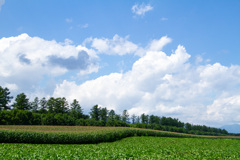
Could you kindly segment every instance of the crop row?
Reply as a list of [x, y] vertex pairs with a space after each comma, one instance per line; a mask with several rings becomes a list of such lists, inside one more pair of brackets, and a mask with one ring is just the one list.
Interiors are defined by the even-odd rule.
[[12, 143], [0, 143], [0, 155], [1, 159], [75, 159], [82, 160], [86, 159], [90, 160], [103, 159], [109, 159], [113, 160], [120, 159], [159, 159], [157, 160], [166, 159], [239, 159], [240, 155], [240, 150], [239, 141], [235, 140], [223, 139], [184, 138], [155, 137], [129, 137], [116, 142], [95, 144], [85, 144], [79, 145], [63, 144], [65, 145], [57, 144], [34, 144]]
[[113, 131], [99, 132], [72, 133], [62, 132], [61, 133], [57, 132], [43, 132], [23, 131], [19, 131], [1, 130], [0, 133], [0, 143], [22, 143], [43, 144], [93, 144], [103, 142], [111, 142], [122, 139], [123, 138], [137, 136], [145, 136], [166, 137], [185, 137], [183, 138], [197, 137], [191, 135], [181, 134], [168, 132], [152, 131], [154, 130], [135, 129], [131, 128], [129, 129], [125, 129]]

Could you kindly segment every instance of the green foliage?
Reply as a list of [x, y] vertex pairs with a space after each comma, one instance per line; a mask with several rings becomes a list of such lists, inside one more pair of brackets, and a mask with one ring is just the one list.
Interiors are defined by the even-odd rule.
[[137, 116], [134, 114], [131, 116], [132, 124], [136, 123]]
[[35, 97], [34, 101], [30, 103], [31, 105], [31, 109], [33, 112], [37, 112], [39, 109], [39, 103], [40, 105], [39, 98], [37, 97]]
[[99, 107], [97, 106], [99, 105], [96, 105], [92, 107], [90, 114], [91, 118], [97, 120], [97, 121], [100, 120], [100, 112], [101, 108]]
[[110, 120], [114, 120], [116, 114], [114, 110], [110, 110], [108, 114], [108, 119]]
[[101, 108], [100, 110], [100, 114], [99, 117], [100, 115], [100, 120], [104, 122], [104, 126], [105, 125], [108, 119], [108, 111], [106, 107], [105, 108]]
[[68, 103], [66, 99], [67, 98], [62, 97], [64, 98], [57, 98], [51, 97], [47, 102], [48, 111], [51, 113], [64, 113], [68, 111]]
[[129, 123], [129, 115], [127, 111], [128, 110], [124, 110], [122, 114], [122, 121], [125, 121], [123, 122]]
[[[239, 159], [240, 153], [239, 141], [235, 140], [219, 139], [177, 138], [158, 137], [131, 137], [118, 141], [109, 143], [93, 144], [71, 145], [63, 144], [65, 145], [57, 144], [37, 144], [5, 143], [0, 143], [0, 151], [1, 159], [88, 159], [92, 160], [99, 159]], [[110, 134], [107, 138], [111, 139]]]
[[39, 104], [40, 102], [40, 107], [39, 112], [42, 113], [47, 113], [47, 101], [45, 97], [44, 97], [40, 100]]
[[14, 102], [13, 106], [15, 109], [26, 110], [30, 110], [30, 105], [29, 100], [25, 94], [23, 93], [20, 94], [19, 93], [15, 99], [15, 104]]
[[141, 113], [141, 122], [144, 124], [148, 123], [148, 116], [143, 113], [142, 115]]
[[8, 106], [8, 103], [10, 103], [12, 98], [14, 97], [10, 96], [9, 97], [10, 93], [8, 88], [2, 88], [0, 85], [0, 111], [3, 110], [7, 110], [11, 108]]
[[83, 117], [83, 111], [79, 103], [75, 98], [71, 104], [71, 108], [69, 112], [71, 116], [75, 118], [76, 119], [84, 118]]

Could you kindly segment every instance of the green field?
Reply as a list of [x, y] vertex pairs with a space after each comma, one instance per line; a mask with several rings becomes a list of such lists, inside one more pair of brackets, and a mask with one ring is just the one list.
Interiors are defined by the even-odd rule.
[[238, 159], [240, 156], [240, 149], [239, 140], [227, 137], [197, 136], [177, 133], [134, 128], [114, 127], [92, 127], [70, 126], [12, 126], [2, 125], [0, 128], [0, 159]]
[[144, 136], [167, 137], [182, 137], [187, 138], [194, 137], [198, 137], [200, 136], [186, 134], [154, 130], [144, 129], [125, 127], [96, 127], [74, 126], [10, 126], [12, 125], [6, 126], [2, 125], [0, 128], [0, 143], [21, 143], [44, 144], [94, 144], [104, 142], [111, 142], [125, 138], [129, 137], [138, 136]]
[[224, 139], [181, 138], [155, 137], [129, 137], [115, 142], [95, 144], [68, 145], [52, 144], [18, 144], [4, 143], [0, 144], [0, 155], [1, 159], [238, 159], [240, 156], [240, 146], [238, 140]]
[[27, 131], [34, 132], [53, 133], [75, 133], [79, 134], [86, 133], [103, 133], [116, 131], [120, 131], [125, 130], [130, 128], [122, 127], [107, 127], [89, 126], [52, 126], [34, 125], [0, 125], [0, 132], [1, 130], [14, 131]]

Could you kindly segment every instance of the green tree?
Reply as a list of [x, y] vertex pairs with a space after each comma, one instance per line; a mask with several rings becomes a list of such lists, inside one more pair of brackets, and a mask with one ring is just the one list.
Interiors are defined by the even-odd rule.
[[160, 124], [160, 117], [152, 115], [149, 117], [149, 124]]
[[136, 123], [140, 123], [140, 117], [138, 115], [136, 118]]
[[100, 111], [100, 120], [102, 120], [105, 124], [107, 122], [108, 118], [108, 111], [106, 107], [105, 108], [101, 108]]
[[68, 110], [68, 103], [65, 97], [61, 98], [57, 98], [51, 97], [47, 102], [48, 112], [51, 113], [66, 113]]
[[138, 117], [134, 114], [131, 116], [132, 124], [136, 123], [136, 118]]
[[45, 97], [44, 97], [40, 100], [39, 104], [40, 106], [39, 109], [40, 107], [39, 112], [42, 113], [47, 113], [47, 101]]
[[33, 102], [31, 102], [31, 107], [32, 111], [34, 111], [35, 112], [39, 110], [39, 104], [40, 104], [38, 96], [37, 98], [36, 96]]
[[148, 124], [149, 121], [148, 120], [149, 116], [144, 114], [144, 112], [141, 116], [141, 122], [145, 124]]
[[114, 116], [114, 118], [115, 120], [120, 121], [121, 119], [121, 115], [117, 114]]
[[68, 110], [68, 103], [65, 97], [61, 98], [57, 98], [55, 99], [54, 112], [57, 113], [66, 113]]
[[78, 119], [83, 118], [83, 111], [79, 103], [75, 98], [72, 103], [69, 105], [71, 106], [70, 113], [74, 118]]
[[100, 120], [100, 109], [102, 108], [98, 107], [98, 105], [96, 105], [92, 107], [90, 114], [91, 118], [97, 120], [97, 121]]
[[23, 93], [20, 94], [19, 93], [15, 99], [15, 104], [14, 102], [13, 106], [15, 109], [26, 110], [30, 110], [30, 105], [29, 100], [25, 94]]
[[122, 114], [122, 121], [125, 121], [123, 122], [129, 123], [129, 115], [127, 111], [128, 110], [124, 110]]
[[10, 100], [14, 97], [8, 95], [10, 95], [9, 89], [7, 88], [2, 88], [0, 85], [0, 110], [6, 110], [10, 109], [10, 106], [7, 105], [12, 101]]
[[55, 102], [55, 98], [54, 97], [50, 97], [50, 99], [48, 99], [47, 104], [46, 102], [47, 108], [49, 113], [53, 113], [54, 111]]
[[56, 125], [56, 121], [54, 117], [55, 115], [55, 113], [46, 113], [48, 114], [44, 114], [42, 117], [42, 124], [45, 125]]
[[187, 131], [193, 130], [192, 129], [192, 125], [190, 123], [186, 123], [185, 126], [184, 126]]
[[108, 114], [109, 121], [110, 120], [114, 120], [116, 114], [114, 110], [110, 110]]

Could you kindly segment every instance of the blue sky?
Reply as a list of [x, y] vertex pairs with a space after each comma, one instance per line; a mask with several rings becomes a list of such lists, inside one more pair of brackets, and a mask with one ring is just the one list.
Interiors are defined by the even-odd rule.
[[87, 113], [93, 105], [98, 104], [121, 113], [125, 109], [138, 115], [142, 113], [176, 117], [183, 121], [198, 124], [204, 124], [214, 126], [220, 126], [226, 124], [240, 123], [240, 90], [240, 55], [239, 51], [240, 39], [240, 10], [240, 0], [221, 0], [217, 1], [199, 0], [192, 1], [186, 0], [170, 0], [159, 1], [155, 0], [143, 1], [100, 1], [96, 0], [80, 1], [75, 0], [71, 1], [64, 0], [58, 1], [4, 0], [0, 0], [0, 85], [8, 87], [13, 95], [24, 92], [32, 99], [36, 96], [43, 97], [66, 97], [70, 101], [76, 97]]

